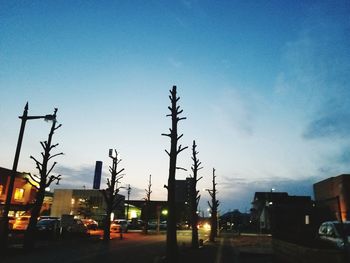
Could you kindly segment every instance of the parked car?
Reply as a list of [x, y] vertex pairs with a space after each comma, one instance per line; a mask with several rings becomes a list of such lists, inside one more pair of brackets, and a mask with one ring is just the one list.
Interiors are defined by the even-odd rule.
[[88, 229], [85, 225], [81, 219], [73, 219], [71, 223], [64, 228], [65, 232], [69, 234], [78, 235], [89, 235], [89, 233]]
[[61, 223], [60, 219], [42, 219], [38, 221], [36, 226], [38, 235], [42, 238], [54, 239], [58, 239], [62, 233], [62, 230]]
[[16, 217], [12, 216], [8, 216], [8, 224], [9, 230], [12, 230], [13, 228], [13, 226], [16, 220]]
[[126, 220], [122, 219], [117, 219], [111, 222], [110, 231], [113, 232], [121, 232], [126, 233], [128, 230], [128, 224]]
[[144, 224], [144, 222], [142, 220], [138, 219], [133, 219], [129, 221], [128, 222], [128, 231], [129, 229], [134, 230], [141, 230], [143, 228]]
[[338, 248], [344, 248], [344, 239], [342, 234], [342, 230], [344, 230], [345, 238], [347, 238], [347, 242], [350, 243], [350, 221], [346, 221], [341, 224], [340, 222], [336, 221], [329, 221], [322, 223], [320, 227], [318, 233], [319, 238]]
[[13, 225], [13, 230], [26, 230], [29, 224], [30, 216], [21, 216], [17, 218], [16, 219]]
[[97, 230], [98, 228], [98, 222], [92, 219], [81, 219], [83, 223], [84, 223], [88, 230]]

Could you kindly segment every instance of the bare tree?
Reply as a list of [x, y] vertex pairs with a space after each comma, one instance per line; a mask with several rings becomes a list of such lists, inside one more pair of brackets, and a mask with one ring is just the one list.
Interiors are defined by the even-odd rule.
[[51, 175], [52, 171], [58, 162], [54, 162], [49, 168], [49, 161], [56, 156], [63, 155], [63, 152], [51, 155], [51, 151], [60, 144], [52, 144], [52, 139], [55, 131], [61, 127], [60, 123], [57, 127], [56, 114], [58, 109], [55, 108], [53, 116], [53, 120], [50, 132], [48, 136], [48, 140], [40, 143], [44, 151], [41, 154], [42, 158], [42, 162], [41, 162], [31, 155], [30, 158], [34, 160], [39, 173], [40, 174], [36, 175], [28, 174], [30, 179], [28, 181], [31, 185], [37, 189], [36, 197], [35, 198], [35, 202], [31, 211], [31, 217], [25, 234], [24, 243], [24, 247], [28, 249], [32, 248], [35, 244], [35, 235], [37, 220], [40, 214], [41, 209], [45, 195], [45, 189], [51, 185], [51, 183], [56, 182], [57, 185], [61, 179], [61, 175]]
[[148, 226], [150, 214], [150, 200], [152, 191], [151, 188], [152, 184], [151, 183], [151, 176], [150, 174], [149, 179], [148, 188], [144, 190], [146, 191], [145, 206], [144, 213], [145, 211], [144, 220], [144, 234], [147, 234], [148, 232]]
[[215, 241], [215, 237], [217, 237], [217, 231], [218, 223], [217, 218], [219, 202], [216, 197], [217, 192], [216, 187], [217, 183], [215, 181], [216, 176], [215, 175], [215, 170], [213, 167], [213, 174], [212, 185], [212, 189], [207, 189], [211, 197], [211, 204], [208, 200], [208, 204], [210, 208], [211, 212], [211, 228], [209, 240], [213, 242]]
[[107, 178], [107, 188], [101, 191], [106, 203], [106, 214], [104, 227], [104, 231], [103, 240], [108, 242], [110, 239], [110, 234], [111, 214], [123, 200], [121, 196], [118, 194], [121, 188], [120, 184], [120, 180], [123, 178], [124, 174], [120, 174], [124, 171], [124, 167], [118, 171], [118, 165], [122, 160], [118, 158], [118, 152], [114, 149], [115, 154], [115, 158], [113, 155], [113, 151], [110, 150], [109, 156], [112, 160], [112, 166], [109, 167], [109, 171], [111, 175], [111, 179]]
[[197, 157], [198, 152], [196, 150], [197, 145], [196, 144], [194, 139], [192, 147], [192, 156], [193, 164], [191, 168], [193, 174], [192, 178], [190, 193], [190, 212], [191, 216], [192, 236], [192, 248], [197, 248], [199, 247], [198, 236], [198, 227], [197, 229], [198, 221], [198, 215], [197, 211], [198, 205], [200, 198], [199, 191], [196, 187], [198, 181], [203, 178], [202, 177], [198, 178], [197, 174], [200, 169], [202, 169], [201, 164], [201, 163]]
[[177, 127], [179, 121], [186, 119], [187, 118], [178, 116], [183, 112], [177, 104], [180, 98], [181, 97], [177, 97], [176, 86], [173, 86], [172, 90], [170, 90], [170, 95], [169, 97], [172, 105], [168, 107], [171, 113], [165, 116], [171, 117], [172, 121], [172, 127], [169, 129], [170, 133], [168, 134], [162, 134], [162, 135], [170, 137], [171, 143], [170, 152], [165, 150], [169, 157], [169, 170], [168, 185], [164, 187], [166, 187], [168, 191], [168, 195], [167, 199], [168, 205], [167, 237], [166, 244], [166, 254], [167, 262], [177, 262], [178, 258], [178, 249], [176, 231], [176, 213], [175, 190], [175, 185], [176, 169], [184, 169], [176, 166], [177, 159], [177, 155], [188, 147], [177, 146], [179, 140], [183, 135], [178, 136]]

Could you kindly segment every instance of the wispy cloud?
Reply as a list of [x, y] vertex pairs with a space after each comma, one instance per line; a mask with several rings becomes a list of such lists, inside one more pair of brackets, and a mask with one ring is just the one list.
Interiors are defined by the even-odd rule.
[[55, 170], [57, 174], [61, 174], [62, 178], [59, 186], [55, 186], [55, 188], [81, 188], [85, 187], [88, 188], [92, 188], [94, 175], [94, 171], [95, 167], [93, 166], [86, 166], [82, 167], [74, 168], [63, 166], [57, 166], [56, 170]]
[[170, 57], [169, 56], [168, 61], [170, 64], [172, 66], [176, 68], [179, 68], [183, 66], [183, 62], [179, 60], [172, 57]]
[[212, 106], [215, 115], [217, 116], [220, 126], [229, 131], [233, 131], [237, 132], [241, 135], [252, 135], [254, 131], [254, 117], [252, 105], [252, 100], [254, 100], [254, 96], [252, 96], [248, 99], [241, 93], [236, 89], [230, 88], [232, 89], [225, 89]]
[[232, 209], [238, 208], [242, 211], [250, 209], [249, 202], [253, 200], [254, 194], [256, 192], [268, 192], [274, 189], [278, 192], [286, 192], [290, 195], [307, 195], [313, 197], [313, 184], [326, 178], [319, 176], [310, 177], [306, 178], [294, 179], [280, 177], [266, 178], [242, 178], [233, 176], [224, 178], [217, 184], [220, 186], [219, 197], [225, 200], [225, 204], [220, 208], [222, 212]]
[[[57, 166], [56, 173], [62, 175], [62, 180], [60, 181], [60, 185], [52, 185], [52, 188], [69, 189], [81, 189], [85, 187], [87, 189], [91, 189], [93, 185], [94, 172], [95, 168], [92, 164], [91, 166], [84, 166], [76, 168], [67, 167], [63, 166]], [[130, 199], [136, 200], [140, 200], [145, 197], [145, 190], [131, 185]], [[107, 187], [106, 182], [106, 178], [110, 177], [110, 174], [104, 173], [102, 175], [100, 188], [103, 189]], [[127, 185], [122, 182], [122, 187], [119, 193], [127, 197]]]
[[[285, 72], [281, 73], [276, 86], [278, 90], [289, 90], [288, 96], [294, 96], [296, 100], [303, 101], [305, 108], [309, 109], [309, 122], [306, 127], [303, 135], [305, 139], [312, 139], [339, 136], [343, 138], [350, 127], [349, 121], [350, 113], [350, 75], [347, 73], [350, 72], [350, 40], [349, 31], [350, 23], [348, 19], [348, 9], [341, 10], [338, 7], [336, 13], [329, 15], [329, 10], [336, 10], [330, 6], [334, 4], [329, 1], [329, 4], [321, 5], [316, 9], [310, 10], [310, 15], [304, 26], [303, 30], [300, 33], [299, 38], [294, 41], [289, 42], [286, 46], [285, 58], [287, 63], [287, 68]], [[337, 19], [332, 18], [336, 15]]]

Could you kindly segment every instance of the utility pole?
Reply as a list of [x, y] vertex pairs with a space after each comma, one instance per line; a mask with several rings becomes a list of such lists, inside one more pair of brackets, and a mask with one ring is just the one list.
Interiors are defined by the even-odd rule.
[[2, 218], [0, 226], [0, 250], [7, 247], [8, 231], [8, 214], [10, 210], [12, 197], [13, 193], [14, 184], [17, 171], [18, 162], [19, 160], [22, 143], [26, 124], [26, 120], [38, 119], [53, 120], [55, 119], [54, 115], [36, 116], [28, 116], [28, 111], [29, 107], [27, 102], [24, 108], [23, 115], [18, 117], [21, 119], [21, 125], [17, 145], [13, 165], [10, 179], [7, 191], [6, 201], [2, 213]]

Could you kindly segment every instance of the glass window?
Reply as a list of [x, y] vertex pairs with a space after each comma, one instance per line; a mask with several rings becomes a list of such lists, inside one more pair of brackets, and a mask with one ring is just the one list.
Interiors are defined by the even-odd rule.
[[15, 200], [19, 200], [23, 199], [24, 193], [24, 189], [20, 188], [16, 188], [15, 190], [14, 197]]

